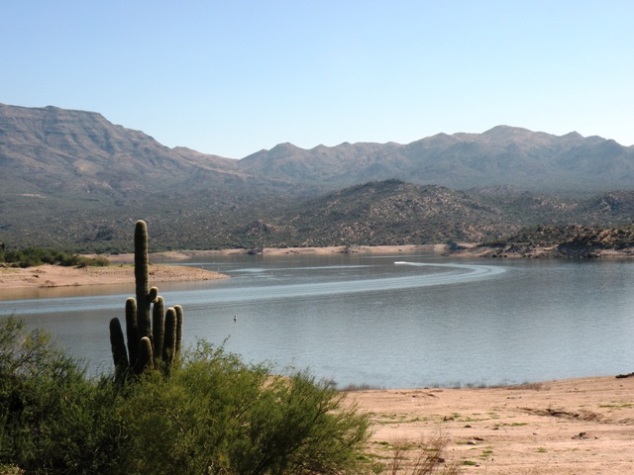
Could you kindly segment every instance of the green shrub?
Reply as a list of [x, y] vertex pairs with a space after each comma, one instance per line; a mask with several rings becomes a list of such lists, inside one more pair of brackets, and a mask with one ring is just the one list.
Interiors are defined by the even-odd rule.
[[18, 250], [0, 253], [0, 262], [4, 262], [13, 266], [24, 268], [38, 266], [43, 264], [47, 264], [65, 266], [105, 266], [109, 265], [109, 260], [102, 256], [98, 256], [94, 258], [89, 258], [66, 252], [49, 249], [33, 248], [27, 248]]
[[116, 421], [117, 396], [109, 388], [109, 382], [101, 383], [88, 380], [82, 367], [53, 345], [49, 336], [39, 331], [27, 331], [21, 322], [12, 317], [0, 322], [0, 464], [15, 465], [30, 474], [71, 474], [116, 473], [113, 469], [119, 465], [117, 444], [120, 424]]
[[185, 353], [169, 376], [160, 371], [149, 371], [134, 382], [118, 386], [111, 375], [96, 380], [88, 378], [79, 364], [52, 345], [49, 337], [38, 331], [27, 331], [17, 319], [9, 318], [0, 322], [0, 466], [18, 467], [30, 474], [224, 474], [289, 474], [356, 473], [362, 468], [363, 452], [368, 434], [368, 419], [342, 404], [344, 395], [324, 381], [318, 381], [303, 371], [287, 377], [271, 376], [271, 369], [263, 365], [246, 365], [237, 356], [203, 342]]
[[110, 261], [106, 257], [102, 256], [98, 256], [93, 258], [81, 257], [78, 266], [85, 267], [85, 266], [106, 267], [110, 265]]
[[368, 420], [341, 405], [343, 396], [327, 383], [300, 372], [287, 378], [270, 376], [268, 368], [261, 366], [247, 366], [236, 357], [201, 341], [195, 350], [185, 355], [182, 366], [174, 370], [169, 378], [156, 371], [143, 376], [142, 384], [134, 386], [123, 410], [125, 420], [129, 422], [128, 430], [129, 442], [125, 448], [125, 460], [132, 473], [174, 474], [217, 473], [242, 474], [293, 474], [350, 473], [359, 468], [359, 460], [367, 438]]

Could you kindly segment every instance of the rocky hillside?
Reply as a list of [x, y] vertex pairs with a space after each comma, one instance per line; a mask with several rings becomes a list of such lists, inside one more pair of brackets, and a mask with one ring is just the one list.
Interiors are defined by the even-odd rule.
[[260, 231], [260, 238], [266, 240], [271, 238], [295, 246], [356, 245], [364, 244], [377, 245], [440, 243], [452, 240], [480, 241], [499, 234], [506, 224], [500, 209], [485, 203], [476, 196], [436, 185], [419, 185], [392, 180], [353, 186], [306, 202], [289, 210], [274, 220], [274, 224]]
[[250, 173], [271, 178], [300, 181], [306, 183], [328, 183], [333, 188], [366, 182], [396, 178], [420, 184], [436, 184], [458, 189], [511, 185], [525, 190], [540, 191], [598, 192], [624, 188], [631, 189], [634, 185], [634, 147], [624, 147], [613, 141], [595, 137], [585, 138], [574, 132], [561, 137], [514, 127], [498, 126], [482, 134], [441, 134], [404, 145], [395, 144], [345, 143], [335, 147], [318, 146], [307, 151], [289, 144], [281, 144], [268, 151], [261, 151], [239, 161], [239, 168]]
[[468, 242], [503, 241], [525, 229], [540, 225], [563, 226], [572, 223], [581, 223], [587, 226], [622, 226], [632, 222], [634, 213], [630, 206], [605, 207], [605, 202], [615, 202], [618, 195], [622, 201], [629, 193], [614, 193], [583, 199], [541, 194], [510, 189], [461, 191], [435, 185], [420, 185], [393, 180], [357, 185], [291, 205], [281, 212], [254, 220], [242, 227], [233, 229], [233, 241], [244, 247], [270, 246], [389, 245]]
[[184, 148], [169, 149], [143, 133], [112, 124], [99, 114], [90, 112], [67, 110], [51, 107], [36, 109], [0, 105], [0, 164], [3, 195], [8, 192], [50, 194], [73, 197], [119, 198], [193, 184], [202, 179], [209, 180], [209, 185], [242, 180], [246, 178], [237, 169], [235, 161], [200, 154]]
[[113, 124], [97, 113], [59, 109], [55, 107], [29, 108], [0, 105], [0, 241], [77, 250], [120, 250], [129, 240], [126, 232], [137, 218], [151, 222], [156, 244], [162, 248], [204, 248], [296, 245], [420, 243], [491, 239], [537, 224], [602, 224], [631, 222], [634, 217], [634, 149], [597, 137], [583, 137], [574, 133], [560, 137], [502, 125], [482, 134], [435, 135], [409, 144], [349, 144], [305, 150], [286, 143], [236, 161], [183, 148], [167, 148], [144, 133]]
[[634, 226], [630, 224], [611, 228], [606, 228], [599, 226], [562, 225], [563, 226], [541, 225], [530, 228], [524, 228], [518, 232], [501, 240], [487, 243], [465, 249], [456, 249], [454, 255], [502, 258], [594, 258], [603, 256], [626, 257], [634, 257]]

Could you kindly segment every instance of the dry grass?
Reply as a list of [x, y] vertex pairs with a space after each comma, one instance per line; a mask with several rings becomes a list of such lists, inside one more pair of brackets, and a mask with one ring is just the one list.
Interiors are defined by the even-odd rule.
[[449, 440], [440, 434], [427, 439], [423, 439], [418, 443], [413, 443], [409, 441], [399, 441], [393, 445], [393, 455], [387, 471], [392, 475], [456, 475], [460, 473], [460, 466], [456, 463], [447, 463], [444, 456], [444, 452]]

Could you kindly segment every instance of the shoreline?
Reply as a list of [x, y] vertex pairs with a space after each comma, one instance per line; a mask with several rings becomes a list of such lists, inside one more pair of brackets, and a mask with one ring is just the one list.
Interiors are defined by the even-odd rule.
[[[626, 248], [621, 250], [592, 248], [573, 251], [569, 250], [565, 253], [558, 251], [556, 246], [523, 248], [518, 246], [485, 246], [479, 243], [462, 242], [454, 244], [457, 248], [446, 244], [406, 245], [387, 245], [373, 246], [365, 245], [343, 246], [299, 247], [248, 249], [240, 248], [217, 250], [192, 250], [166, 251], [151, 253], [149, 257], [161, 262], [184, 262], [202, 258], [241, 256], [250, 256], [264, 258], [297, 255], [313, 255], [317, 256], [338, 255], [414, 254], [441, 256], [458, 259], [472, 258], [472, 259], [604, 259], [612, 260], [623, 259], [630, 259], [634, 257], [634, 248]], [[113, 263], [132, 263], [134, 257], [132, 253], [127, 254], [105, 255]]]
[[[79, 268], [47, 265], [25, 268], [0, 267], [0, 289], [7, 290], [32, 289], [127, 284], [135, 285], [134, 266], [130, 264], [113, 263], [109, 266], [99, 267], [89, 266]], [[149, 268], [151, 283], [200, 281], [224, 279], [229, 277], [220, 273], [190, 266], [151, 264]]]
[[630, 472], [634, 463], [631, 447], [634, 428], [634, 377], [622, 379], [606, 376], [548, 381], [511, 386], [476, 388], [373, 389], [347, 392], [345, 401], [370, 417], [372, 434], [368, 448], [387, 465], [394, 455], [394, 445], [405, 444], [409, 447], [403, 454], [410, 460], [420, 452], [420, 442], [442, 436], [447, 443], [443, 456], [448, 463], [457, 463], [465, 474], [485, 473], [489, 475], [524, 474], [529, 475], [568, 475], [621, 474]]
[[[224, 279], [229, 277], [220, 273], [186, 265], [175, 264], [202, 258], [241, 256], [251, 255], [264, 258], [291, 255], [326, 255], [349, 254], [413, 254], [417, 253], [440, 254], [445, 250], [445, 245], [404, 245], [402, 246], [342, 246], [295, 248], [264, 248], [256, 253], [246, 249], [236, 249], [197, 251], [171, 251], [150, 253], [150, 260], [157, 262], [150, 264], [151, 283], [172, 282], [186, 282]], [[66, 267], [62, 266], [44, 265], [26, 268], [0, 267], [0, 290], [21, 290], [105, 285], [134, 284], [134, 253], [127, 254], [103, 255], [110, 262], [109, 266]], [[97, 257], [93, 253], [85, 257]]]
[[[176, 263], [216, 257], [224, 258], [234, 256], [250, 256], [262, 258], [272, 258], [284, 256], [368, 255], [390, 254], [443, 256], [458, 259], [470, 258], [475, 259], [588, 259], [593, 258], [614, 260], [634, 258], [634, 249], [625, 249], [621, 251], [607, 250], [595, 250], [589, 253], [581, 253], [577, 255], [554, 255], [553, 248], [532, 248], [529, 253], [524, 249], [504, 249], [482, 246], [475, 243], [458, 243], [459, 248], [455, 250], [444, 244], [420, 245], [344, 246], [310, 247], [264, 248], [256, 250], [248, 249], [200, 250], [167, 251], [150, 253], [150, 259], [156, 262], [151, 264], [152, 282], [186, 282], [222, 279], [229, 277], [219, 273], [187, 265], [180, 266]], [[27, 268], [0, 267], [0, 289], [8, 290], [126, 284], [134, 283], [133, 253], [121, 254], [100, 255], [109, 259], [110, 265], [103, 267], [90, 266], [81, 268], [46, 265]], [[97, 257], [94, 253], [86, 257]]]
[[448, 257], [463, 258], [488, 259], [565, 259], [569, 260], [592, 259], [606, 259], [610, 260], [625, 259], [630, 260], [634, 255], [634, 248], [625, 248], [621, 249], [605, 248], [595, 246], [581, 247], [577, 248], [556, 246], [543, 246], [521, 245], [517, 244], [500, 246], [492, 246], [469, 243], [460, 245], [460, 248], [453, 250], [448, 253]]
[[[346, 255], [357, 254], [362, 255], [403, 253], [408, 254], [420, 253], [440, 255], [447, 252], [447, 246], [443, 244], [431, 244], [429, 245], [414, 245], [348, 246], [302, 247], [273, 248], [267, 247], [258, 250], [240, 248], [217, 250], [192, 250], [166, 251], [150, 253], [150, 259], [155, 259], [164, 262], [181, 262], [193, 260], [197, 258], [241, 256], [277, 257], [291, 255]], [[133, 262], [134, 256], [131, 252], [126, 254], [105, 255], [111, 263], [128, 263]]]

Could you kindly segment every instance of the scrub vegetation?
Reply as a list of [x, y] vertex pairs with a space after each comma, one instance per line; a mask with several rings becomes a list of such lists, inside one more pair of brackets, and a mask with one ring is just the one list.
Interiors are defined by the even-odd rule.
[[109, 261], [104, 257], [89, 258], [66, 252], [52, 249], [32, 248], [28, 248], [11, 251], [6, 251], [0, 247], [0, 265], [6, 265], [12, 267], [19, 267], [23, 268], [36, 266], [44, 264], [48, 264], [64, 266], [76, 266], [80, 267], [91, 266], [105, 266], [109, 265]]
[[364, 454], [368, 431], [368, 419], [343, 403], [344, 396], [328, 382], [317, 380], [305, 372], [297, 372], [285, 377], [271, 376], [271, 368], [264, 365], [247, 365], [236, 356], [202, 341], [184, 353], [169, 375], [159, 371], [146, 372], [134, 381], [120, 385], [111, 374], [90, 379], [80, 363], [55, 347], [49, 336], [37, 330], [28, 331], [19, 320], [9, 317], [0, 323], [0, 469], [10, 473], [49, 474], [275, 474], [360, 473], [368, 469], [370, 461]]

